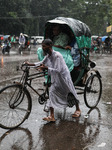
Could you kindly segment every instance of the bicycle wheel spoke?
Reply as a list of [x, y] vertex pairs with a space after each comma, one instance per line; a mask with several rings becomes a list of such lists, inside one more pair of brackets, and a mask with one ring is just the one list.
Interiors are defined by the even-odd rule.
[[26, 112], [30, 112], [31, 111], [23, 108], [16, 107], [18, 108], [15, 109], [21, 110]]
[[3, 92], [1, 89], [2, 92], [0, 92], [0, 126], [4, 128], [10, 128], [8, 129], [14, 128], [20, 125], [27, 117], [31, 110], [30, 109], [31, 107], [29, 102], [29, 98], [26, 92], [24, 90], [23, 93], [25, 94], [22, 94], [21, 89], [22, 88], [18, 85], [14, 85], [10, 86], [6, 87], [8, 88], [4, 88]]

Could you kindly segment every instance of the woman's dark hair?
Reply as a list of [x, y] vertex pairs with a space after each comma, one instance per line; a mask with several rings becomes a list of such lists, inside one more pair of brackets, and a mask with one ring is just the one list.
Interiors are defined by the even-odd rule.
[[52, 40], [50, 39], [44, 39], [42, 42], [42, 44], [49, 45], [47, 46], [52, 46], [53, 44]]

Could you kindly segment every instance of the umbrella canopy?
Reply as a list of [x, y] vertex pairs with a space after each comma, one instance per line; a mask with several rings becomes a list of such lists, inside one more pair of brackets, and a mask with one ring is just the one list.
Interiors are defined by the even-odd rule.
[[108, 36], [103, 36], [102, 39], [102, 41], [103, 43]]
[[93, 35], [92, 34], [91, 39], [95, 40], [99, 37], [97, 35]]
[[28, 35], [26, 34], [22, 34], [26, 37], [28, 37]]

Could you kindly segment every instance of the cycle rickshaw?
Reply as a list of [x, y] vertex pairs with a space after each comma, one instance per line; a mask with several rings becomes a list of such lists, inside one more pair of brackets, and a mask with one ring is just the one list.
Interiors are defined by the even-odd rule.
[[31, 51], [31, 47], [29, 37], [27, 34], [23, 34], [25, 38], [25, 44], [19, 43], [18, 51], [20, 55], [23, 51], [29, 51], [30, 52]]
[[[95, 108], [97, 105], [100, 99], [102, 91], [102, 87], [101, 76], [98, 70], [94, 69], [96, 65], [96, 64], [89, 59], [89, 54], [91, 46], [91, 33], [89, 27], [84, 23], [78, 20], [72, 18], [58, 17], [56, 18], [48, 21], [45, 25], [45, 38], [49, 37], [49, 38], [53, 40], [53, 26], [57, 24], [58, 24], [61, 26], [62, 32], [64, 32], [70, 36], [71, 32], [74, 34], [74, 38], [75, 38], [78, 45], [78, 47], [80, 55], [80, 65], [76, 68], [74, 68], [73, 60], [71, 54], [70, 50], [66, 50], [61, 48], [58, 48], [54, 46], [53, 48], [55, 51], [59, 51], [62, 54], [65, 61], [68, 67], [70, 72], [73, 71], [74, 71], [72, 79], [75, 87], [79, 91], [78, 94], [84, 94], [84, 100], [87, 107], [91, 108]], [[43, 58], [42, 49], [39, 48], [37, 51], [38, 56], [39, 60], [42, 60]], [[74, 75], [77, 74], [76, 76]]]
[[[38, 72], [38, 68], [36, 73], [31, 74], [30, 69], [30, 67], [26, 65], [22, 65], [21, 68], [23, 72], [23, 74], [19, 82], [15, 82], [14, 84], [10, 85], [7, 86], [0, 90], [0, 127], [7, 129], [12, 129], [17, 127], [23, 123], [29, 116], [31, 112], [32, 106], [32, 100], [31, 95], [27, 87], [30, 87], [39, 97], [38, 96], [38, 101], [40, 104], [44, 104], [47, 100], [49, 96], [48, 91], [50, 85], [49, 78], [46, 71], [40, 72]], [[49, 21], [45, 24], [45, 34], [44, 38], [46, 38], [49, 36], [52, 40], [52, 27], [55, 22], [55, 24], [57, 23], [62, 25], [63, 27], [63, 33], [65, 30], [68, 35], [71, 30], [73, 32], [77, 42], [80, 53], [80, 65], [78, 69], [78, 75], [74, 83], [75, 88], [79, 91], [78, 94], [84, 94], [84, 100], [87, 107], [91, 108], [95, 108], [97, 105], [99, 103], [102, 91], [102, 87], [101, 76], [98, 70], [94, 69], [95, 67], [95, 63], [90, 60], [89, 57], [89, 53], [91, 42], [91, 36], [90, 31], [87, 25], [78, 20], [77, 20], [70, 18], [59, 17]], [[60, 49], [53, 47], [53, 49], [59, 51], [63, 56], [68, 67], [70, 71], [72, 71], [74, 67], [73, 60], [71, 55], [70, 50]], [[44, 88], [42, 93], [40, 94], [31, 84], [33, 79], [38, 78], [45, 77], [47, 76], [45, 83], [44, 81], [45, 88]], [[37, 52], [38, 53], [38, 57], [40, 60], [44, 58], [42, 48], [39, 48]], [[71, 99], [71, 103], [70, 108], [72, 105], [72, 96]]]

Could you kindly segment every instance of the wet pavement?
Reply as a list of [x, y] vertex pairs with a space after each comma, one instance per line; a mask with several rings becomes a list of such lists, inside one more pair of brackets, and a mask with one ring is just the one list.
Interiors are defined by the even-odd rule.
[[[80, 106], [82, 113], [80, 118], [74, 119], [70, 116], [75, 112], [75, 107], [71, 108], [55, 110], [55, 114], [56, 122], [54, 123], [47, 123], [41, 119], [49, 114], [43, 111], [44, 106], [38, 103], [38, 96], [33, 92], [29, 89], [31, 94], [32, 100], [32, 111], [29, 117], [19, 128], [12, 130], [7, 130], [0, 128], [0, 150], [112, 150], [112, 94], [111, 90], [112, 86], [112, 66], [111, 68], [112, 60], [112, 55], [108, 54], [91, 54], [92, 61], [93, 59], [97, 64], [96, 68], [98, 69], [102, 76], [103, 91], [102, 96], [97, 108], [91, 110], [85, 106], [83, 94], [79, 96], [80, 102]], [[0, 76], [0, 89], [5, 86], [11, 83], [15, 80], [18, 80], [21, 75], [21, 71], [16, 71], [16, 67], [21, 64], [24, 60], [28, 60], [32, 62], [38, 61], [36, 53], [37, 48], [33, 48], [32, 53], [25, 52], [21, 55], [18, 55], [17, 51], [12, 51], [8, 57], [8, 55], [2, 56], [0, 52], [1, 67], [0, 68], [1, 75]], [[44, 79], [33, 80], [33, 87], [43, 87], [43, 83]]]

